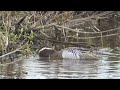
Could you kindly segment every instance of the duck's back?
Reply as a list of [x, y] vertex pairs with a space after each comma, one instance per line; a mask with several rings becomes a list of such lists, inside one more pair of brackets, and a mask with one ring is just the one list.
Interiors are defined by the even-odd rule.
[[96, 55], [94, 54], [90, 54], [89, 52], [90, 50], [86, 48], [72, 47], [68, 47], [70, 48], [66, 48], [62, 50], [62, 57], [65, 59], [96, 59]]

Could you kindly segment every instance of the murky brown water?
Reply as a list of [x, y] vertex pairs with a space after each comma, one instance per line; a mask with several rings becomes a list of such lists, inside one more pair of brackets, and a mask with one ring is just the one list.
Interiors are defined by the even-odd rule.
[[108, 55], [101, 55], [102, 59], [100, 60], [43, 60], [39, 60], [39, 57], [37, 56], [32, 56], [27, 59], [27, 58], [16, 63], [2, 66], [0, 66], [0, 78], [3, 79], [17, 79], [15, 78], [24, 79], [92, 79], [115, 79], [120, 78], [120, 57], [113, 56], [111, 57]]

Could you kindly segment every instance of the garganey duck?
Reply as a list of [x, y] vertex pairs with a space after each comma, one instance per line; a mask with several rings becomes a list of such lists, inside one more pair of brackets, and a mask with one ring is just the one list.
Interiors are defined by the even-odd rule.
[[50, 48], [45, 47], [40, 50], [39, 51], [39, 57], [45, 58], [56, 59], [72, 59], [87, 60], [97, 60], [98, 58], [98, 56], [89, 49], [86, 48], [72, 47], [65, 48], [59, 51], [54, 50], [56, 49]]

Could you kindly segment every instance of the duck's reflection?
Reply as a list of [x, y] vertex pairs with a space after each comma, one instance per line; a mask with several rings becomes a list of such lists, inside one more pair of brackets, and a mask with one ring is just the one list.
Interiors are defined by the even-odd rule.
[[[119, 73], [118, 75], [117, 73], [120, 68], [120, 65], [118, 65], [119, 61], [117, 58], [115, 62], [112, 61], [114, 60], [113, 58], [111, 63], [111, 61], [108, 61], [112, 58], [107, 56], [103, 56], [103, 60], [75, 60], [71, 59], [71, 60], [66, 59], [58, 60], [42, 60], [42, 62], [49, 64], [49, 67], [45, 68], [48, 70], [46, 71], [50, 73], [49, 74], [47, 78], [50, 78], [52, 75], [52, 78], [62, 78], [60, 77], [67, 78], [111, 78], [111, 77], [113, 78], [120, 77]], [[113, 76], [117, 75], [116, 76], [116, 77]]]
[[75, 78], [80, 78], [84, 77], [80, 75], [83, 74], [81, 75], [88, 74], [89, 77], [89, 74], [93, 74], [97, 73], [97, 65], [95, 65], [99, 62], [96, 60], [76, 60], [70, 59], [72, 60], [65, 59], [61, 59], [63, 60], [47, 60], [41, 61], [47, 63], [49, 62], [49, 67], [46, 68], [47, 72], [49, 72], [49, 73], [48, 77], [46, 74], [47, 78], [50, 78], [52, 75], [52, 79], [53, 77], [56, 78], [62, 78], [60, 77], [66, 78], [70, 78], [75, 77], [73, 78], [77, 77]]

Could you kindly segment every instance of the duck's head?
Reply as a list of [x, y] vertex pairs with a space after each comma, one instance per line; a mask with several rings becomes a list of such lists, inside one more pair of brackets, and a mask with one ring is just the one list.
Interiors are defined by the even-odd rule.
[[54, 53], [56, 52], [53, 48], [49, 48], [45, 47], [39, 50], [39, 56], [42, 57], [48, 57]]

